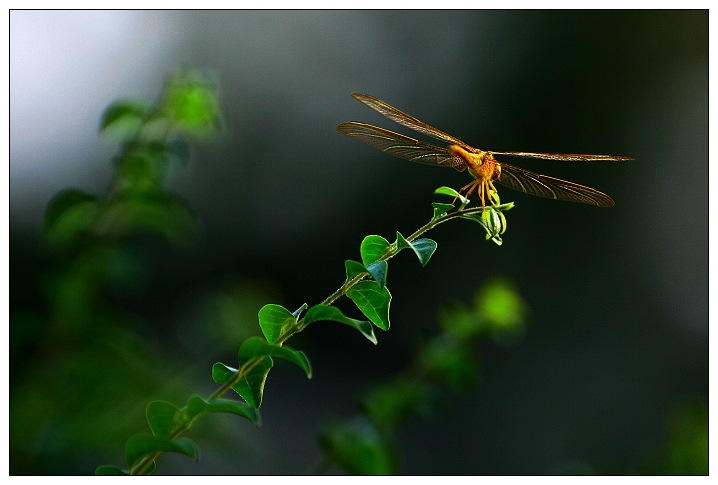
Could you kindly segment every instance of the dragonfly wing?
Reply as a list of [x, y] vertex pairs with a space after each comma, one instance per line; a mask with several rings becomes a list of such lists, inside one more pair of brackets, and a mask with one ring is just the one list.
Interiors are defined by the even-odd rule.
[[467, 144], [450, 135], [447, 134], [407, 114], [372, 96], [358, 93], [352, 93], [352, 96], [369, 106], [388, 118], [402, 125], [424, 134], [441, 140], [451, 144], [456, 144], [466, 148], [470, 148]]
[[340, 124], [337, 129], [343, 133], [382, 150], [392, 155], [423, 164], [454, 167], [457, 171], [463, 171], [466, 167], [464, 160], [450, 153], [447, 148], [435, 146], [412, 138], [370, 125], [354, 122]]
[[573, 161], [618, 161], [633, 160], [633, 158], [621, 156], [603, 155], [573, 154], [560, 154], [546, 153], [524, 152], [496, 152], [492, 151], [491, 154], [507, 155], [519, 157], [550, 160]]
[[542, 197], [586, 203], [604, 207], [614, 206], [614, 201], [607, 195], [594, 189], [570, 182], [532, 172], [519, 167], [501, 163], [501, 173], [499, 178], [495, 181], [508, 187], [528, 194]]

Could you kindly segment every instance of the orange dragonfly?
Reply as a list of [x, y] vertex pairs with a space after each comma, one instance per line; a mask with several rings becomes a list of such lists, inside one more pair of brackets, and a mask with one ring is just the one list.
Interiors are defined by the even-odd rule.
[[476, 188], [484, 207], [484, 196], [488, 196], [491, 204], [496, 205], [489, 194], [489, 190], [497, 192], [492, 182], [497, 182], [510, 188], [532, 195], [549, 198], [580, 202], [605, 207], [613, 206], [614, 202], [608, 195], [588, 187], [540, 174], [498, 161], [493, 156], [497, 154], [539, 159], [577, 161], [613, 161], [634, 160], [630, 157], [603, 155], [536, 153], [530, 152], [506, 152], [484, 151], [474, 148], [463, 142], [406, 114], [382, 101], [366, 94], [352, 93], [354, 97], [393, 121], [419, 132], [451, 144], [447, 147], [436, 146], [397, 133], [363, 123], [353, 122], [344, 123], [338, 126], [339, 131], [395, 156], [423, 164], [454, 167], [459, 172], [466, 170], [475, 178], [458, 192], [466, 191], [466, 198]]

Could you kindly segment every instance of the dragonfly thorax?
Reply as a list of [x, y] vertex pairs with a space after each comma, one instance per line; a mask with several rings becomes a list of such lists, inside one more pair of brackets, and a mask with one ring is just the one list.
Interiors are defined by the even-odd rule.
[[498, 179], [500, 175], [500, 165], [493, 157], [491, 152], [474, 149], [470, 151], [458, 145], [451, 145], [448, 149], [450, 153], [461, 158], [465, 163], [471, 175], [478, 180], [492, 181]]

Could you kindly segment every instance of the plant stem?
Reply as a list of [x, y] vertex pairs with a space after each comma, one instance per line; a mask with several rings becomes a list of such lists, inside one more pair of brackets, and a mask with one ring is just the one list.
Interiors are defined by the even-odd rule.
[[[482, 212], [487, 208], [482, 206], [469, 209], [460, 209], [443, 215], [432, 220], [412, 233], [406, 240], [410, 242], [442, 223], [454, 218]], [[218, 399], [242, 379], [260, 362], [261, 358], [257, 358], [242, 365], [230, 380], [224, 383], [208, 397], [207, 401]], [[364, 272], [349, 278], [344, 284], [319, 304], [330, 305], [343, 295], [356, 284], [367, 276], [369, 272]], [[139, 461], [136, 467], [129, 472], [133, 475], [141, 475], [149, 472], [151, 463], [160, 456], [163, 452], [155, 452]], [[302, 317], [272, 343], [280, 345], [293, 335], [302, 331], [306, 326]], [[378, 261], [385, 261], [398, 254], [397, 242], [389, 246], [379, 258]], [[183, 422], [169, 439], [175, 439], [190, 426], [188, 422]]]

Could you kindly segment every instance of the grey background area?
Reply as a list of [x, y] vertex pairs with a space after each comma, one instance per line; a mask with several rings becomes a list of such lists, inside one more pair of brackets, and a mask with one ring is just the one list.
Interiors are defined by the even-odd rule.
[[[291, 365], [279, 365], [269, 376], [262, 408], [263, 426], [257, 429], [239, 419], [209, 418], [224, 438], [197, 440], [203, 453], [199, 464], [175, 455], [161, 458], [159, 473], [303, 474], [320, 458], [315, 433], [325, 423], [355, 415], [359, 393], [404, 367], [423, 332], [435, 328], [438, 310], [444, 301], [470, 302], [477, 286], [492, 276], [512, 279], [532, 312], [522, 343], [507, 349], [488, 342], [480, 345], [482, 381], [472, 394], [452, 397], [444, 411], [430, 419], [412, 418], [398, 435], [403, 474], [544, 474], [586, 463], [606, 472], [625, 473], [661, 441], [667, 414], [686, 399], [708, 399], [708, 16], [707, 11], [28, 11], [10, 13], [10, 218], [11, 312], [27, 304], [38, 278], [38, 239], [44, 207], [55, 192], [70, 186], [101, 194], [110, 182], [115, 145], [96, 134], [101, 111], [116, 98], [155, 99], [167, 74], [184, 65], [215, 70], [220, 80], [226, 130], [222, 140], [196, 146], [190, 166], [174, 175], [170, 186], [193, 206], [203, 222], [203, 241], [190, 252], [156, 254], [145, 299], [133, 303], [130, 310], [186, 358], [185, 364], [206, 376], [205, 396], [214, 388], [208, 371], [215, 360], [231, 361], [239, 342], [220, 350], [201, 337], [202, 326], [188, 323], [198, 296], [229, 281], [245, 281], [243, 288], [268, 288], [287, 309], [317, 303], [343, 283], [345, 259], [359, 259], [358, 245], [367, 233], [393, 240], [396, 230], [408, 235], [428, 220], [435, 187], [461, 187], [469, 181], [465, 173], [414, 164], [385, 154], [337, 132], [338, 123], [357, 120], [415, 136], [352, 98], [350, 92], [368, 93], [483, 150], [631, 155], [633, 162], [579, 163], [504, 159], [528, 169], [594, 187], [612, 196], [617, 205], [609, 209], [533, 197], [499, 187], [502, 201], [515, 201], [502, 248], [485, 241], [479, 226], [464, 220], [446, 224], [427, 235], [438, 242], [437, 251], [425, 269], [405, 253], [391, 262], [388, 285], [393, 294], [390, 332], [379, 332], [377, 348], [346, 327], [324, 323], [309, 328], [290, 345], [307, 351], [316, 375], [309, 382]], [[63, 473], [92, 473], [98, 464], [123, 462], [123, 443], [117, 441], [60, 461]], [[144, 413], [145, 401], [127, 412]]]

